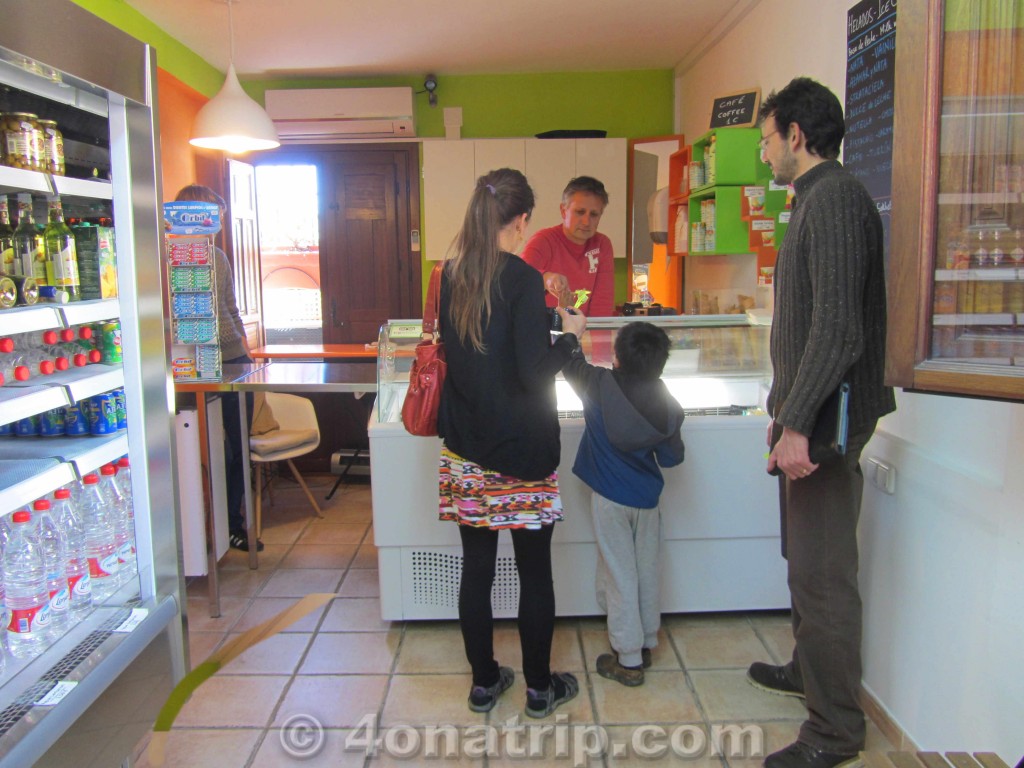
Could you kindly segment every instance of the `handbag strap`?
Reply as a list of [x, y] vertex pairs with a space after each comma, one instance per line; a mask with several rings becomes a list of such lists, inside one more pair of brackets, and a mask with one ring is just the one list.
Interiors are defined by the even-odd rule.
[[438, 334], [438, 318], [440, 303], [441, 273], [444, 262], [439, 260], [434, 266], [431, 273], [423, 315], [422, 332], [426, 334]]

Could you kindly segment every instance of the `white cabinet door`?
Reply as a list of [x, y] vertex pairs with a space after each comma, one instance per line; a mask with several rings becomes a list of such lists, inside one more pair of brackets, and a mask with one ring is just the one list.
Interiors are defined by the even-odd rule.
[[477, 179], [490, 171], [502, 168], [512, 168], [525, 173], [524, 139], [481, 139], [473, 141], [475, 161], [475, 175]]
[[564, 188], [575, 173], [575, 139], [531, 139], [525, 141], [526, 163], [525, 172], [535, 195], [535, 208], [531, 223], [531, 231], [552, 226], [559, 222], [559, 206]]
[[467, 205], [475, 183], [474, 141], [424, 141], [423, 146], [424, 233], [423, 244], [425, 259], [438, 260], [443, 258], [462, 225]]
[[435, 260], [443, 258], [462, 224], [468, 202], [477, 178], [493, 169], [507, 167], [519, 169], [525, 173], [535, 193], [536, 205], [531, 225], [534, 229], [553, 226], [559, 222], [559, 206], [564, 187], [574, 176], [589, 175], [602, 181], [609, 193], [610, 201], [599, 230], [611, 239], [616, 258], [624, 258], [626, 253], [626, 139], [549, 140], [545, 139], [481, 139], [456, 141], [424, 141], [423, 147], [424, 231], [424, 251], [426, 259]]
[[609, 195], [609, 203], [600, 224], [599, 231], [607, 236], [611, 240], [616, 258], [625, 258], [626, 253], [627, 209], [627, 141], [623, 137], [612, 139], [576, 139], [576, 151], [575, 176], [591, 176], [602, 181]]

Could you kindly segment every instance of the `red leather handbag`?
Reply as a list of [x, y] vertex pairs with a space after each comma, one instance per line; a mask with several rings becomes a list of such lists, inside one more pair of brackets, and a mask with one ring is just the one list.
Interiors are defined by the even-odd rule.
[[433, 339], [421, 341], [415, 348], [415, 358], [409, 374], [409, 385], [402, 409], [402, 421], [409, 434], [421, 436], [436, 436], [439, 405], [447, 370], [444, 345], [440, 338], [437, 325], [440, 300], [440, 285], [442, 262], [438, 262], [434, 267], [430, 279], [422, 326], [423, 334], [432, 333]]

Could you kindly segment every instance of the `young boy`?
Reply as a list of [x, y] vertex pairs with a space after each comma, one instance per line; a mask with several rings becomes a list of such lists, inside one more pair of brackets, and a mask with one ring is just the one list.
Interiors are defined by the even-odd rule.
[[593, 490], [592, 513], [598, 548], [597, 601], [607, 613], [609, 640], [615, 653], [601, 654], [595, 662], [599, 675], [631, 687], [644, 683], [644, 668], [651, 666], [650, 651], [656, 646], [660, 620], [659, 570], [660, 524], [659, 496], [665, 483], [659, 468], [679, 465], [684, 459], [684, 448], [680, 432], [685, 413], [660, 378], [668, 356], [670, 341], [665, 331], [647, 322], [631, 322], [619, 331], [615, 340], [613, 370], [588, 364], [578, 351], [563, 370], [563, 375], [583, 401], [585, 428], [572, 471]]

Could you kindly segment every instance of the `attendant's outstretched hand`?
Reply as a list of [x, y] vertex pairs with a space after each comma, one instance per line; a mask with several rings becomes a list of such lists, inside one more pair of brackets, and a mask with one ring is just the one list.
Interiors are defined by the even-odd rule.
[[572, 306], [573, 300], [567, 277], [563, 274], [552, 272], [545, 272], [543, 276], [544, 280], [545, 290], [556, 298], [557, 302], [557, 306]]

